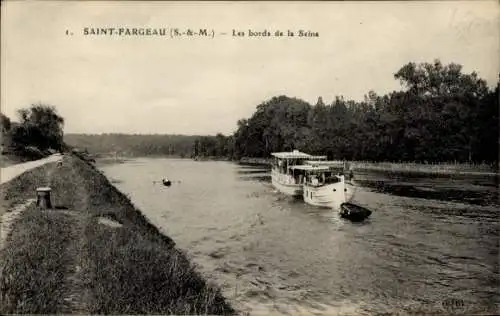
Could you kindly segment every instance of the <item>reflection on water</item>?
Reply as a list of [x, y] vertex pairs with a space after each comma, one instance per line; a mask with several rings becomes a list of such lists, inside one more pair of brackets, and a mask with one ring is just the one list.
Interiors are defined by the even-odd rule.
[[373, 189], [377, 192], [409, 197], [437, 200], [451, 201], [476, 205], [499, 205], [498, 188], [498, 179], [494, 176], [486, 176], [470, 178], [455, 175], [441, 176], [433, 176], [428, 178], [421, 176], [414, 176], [406, 178], [396, 174], [391, 175], [378, 173], [374, 174], [365, 174], [356, 174], [356, 180], [361, 186]]
[[262, 169], [255, 169], [257, 170], [251, 169], [245, 169], [241, 168], [243, 169], [237, 170], [238, 175], [239, 174], [244, 175], [261, 174], [264, 173], [268, 173], [268, 170]]
[[[138, 159], [130, 163], [102, 166], [105, 175], [121, 181], [116, 186], [128, 195], [153, 223], [174, 239], [179, 247], [183, 248], [208, 278], [218, 283], [235, 307], [255, 314], [271, 312], [285, 314], [310, 313], [359, 315], [378, 313], [405, 312], [450, 313], [443, 309], [443, 302], [453, 298], [462, 300], [466, 313], [496, 311], [498, 281], [498, 217], [491, 188], [497, 187], [465, 181], [459, 183], [464, 189], [463, 199], [457, 193], [451, 199], [447, 192], [457, 190], [457, 181], [434, 179], [396, 179], [355, 175], [359, 185], [354, 198], [355, 202], [369, 207], [374, 212], [366, 222], [352, 223], [342, 219], [332, 211], [306, 205], [299, 199], [291, 199], [275, 191], [270, 184], [269, 172], [263, 167], [239, 166], [228, 162], [157, 159]], [[182, 182], [168, 188], [152, 182], [165, 176]], [[398, 185], [424, 189], [429, 195], [398, 189]], [[469, 201], [468, 188], [478, 193], [473, 197], [489, 201]], [[381, 186], [373, 185], [374, 181], [385, 181]]]

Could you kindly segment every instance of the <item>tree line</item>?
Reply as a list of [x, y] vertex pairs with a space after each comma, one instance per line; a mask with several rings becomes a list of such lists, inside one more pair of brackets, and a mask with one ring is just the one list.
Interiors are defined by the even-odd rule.
[[103, 156], [112, 155], [132, 157], [147, 156], [191, 157], [193, 150], [193, 143], [201, 136], [177, 135], [158, 135], [108, 133], [103, 134], [65, 134], [64, 139], [67, 144], [89, 152], [95, 155], [99, 155]]
[[36, 104], [18, 112], [19, 122], [12, 122], [6, 115], [1, 114], [2, 140], [2, 153], [11, 152], [26, 156], [33, 155], [38, 156], [74, 146], [95, 154], [131, 156], [224, 157], [234, 159], [245, 157], [269, 157], [270, 153], [296, 149], [314, 154], [327, 155], [329, 159], [385, 161], [442, 162], [479, 162], [498, 163], [499, 133], [498, 123], [499, 97], [499, 85], [492, 89], [474, 72], [465, 74], [461, 65], [453, 63], [444, 66], [438, 59], [431, 63], [409, 63], [400, 68], [393, 77], [400, 82], [403, 89], [380, 95], [371, 90], [362, 101], [348, 100], [339, 95], [328, 105], [319, 97], [314, 105], [298, 98], [286, 96], [276, 96], [258, 105], [251, 117], [239, 119], [234, 134], [227, 136], [220, 133], [214, 136], [104, 134], [96, 135], [74, 134], [63, 134], [64, 120], [51, 105]]
[[490, 90], [485, 81], [474, 72], [468, 74], [462, 73], [462, 66], [454, 63], [443, 65], [438, 59], [431, 63], [409, 63], [400, 68], [393, 77], [401, 82], [402, 90], [379, 95], [371, 90], [360, 103], [338, 95], [331, 104], [325, 104], [320, 96], [314, 106], [303, 100], [286, 96], [278, 96], [258, 105], [252, 116], [238, 121], [236, 131], [230, 136], [201, 137], [195, 143], [194, 155], [205, 156], [227, 155], [233, 158], [250, 157], [268, 157], [270, 153], [295, 149], [315, 154], [326, 154], [330, 159], [428, 162], [447, 161], [470, 162], [498, 162], [498, 109], [499, 87]]
[[204, 157], [232, 157], [233, 154], [231, 141], [232, 137], [228, 137], [221, 134], [215, 136], [185, 135], [140, 134], [107, 133], [101, 134], [79, 134], [69, 133], [64, 135], [64, 141], [68, 145], [93, 154], [99, 156], [139, 157], [144, 156], [164, 156], [185, 158]]
[[28, 108], [24, 108], [17, 111], [19, 122], [14, 122], [8, 117], [1, 112], [0, 120], [2, 135], [2, 155], [12, 155], [29, 159], [37, 159], [59, 151], [62, 151], [66, 149], [63, 139], [64, 118], [58, 114], [54, 106], [42, 104], [33, 104]]

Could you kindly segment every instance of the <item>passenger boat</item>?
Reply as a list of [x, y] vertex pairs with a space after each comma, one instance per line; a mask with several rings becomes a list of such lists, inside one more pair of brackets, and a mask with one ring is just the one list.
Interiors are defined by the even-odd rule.
[[304, 165], [306, 161], [315, 161], [326, 160], [326, 156], [315, 156], [295, 150], [291, 152], [278, 152], [270, 154], [274, 157], [272, 165], [271, 177], [273, 186], [279, 191], [287, 195], [299, 197], [303, 195], [303, 185], [302, 181], [304, 173], [299, 170], [297, 172], [291, 167], [296, 166]]
[[301, 172], [304, 176], [298, 176], [303, 186], [303, 198], [305, 202], [311, 205], [331, 208], [340, 211], [342, 203], [344, 203], [351, 199], [353, 195], [353, 188], [345, 182], [345, 178], [341, 171], [324, 161], [305, 161], [305, 165], [293, 166], [290, 168], [297, 173]]

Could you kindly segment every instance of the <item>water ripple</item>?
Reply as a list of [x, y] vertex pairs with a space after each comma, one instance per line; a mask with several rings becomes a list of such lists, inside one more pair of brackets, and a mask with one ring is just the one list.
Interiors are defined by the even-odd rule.
[[[250, 314], [315, 315], [361, 315], [409, 313], [449, 314], [442, 302], [459, 298], [468, 312], [496, 312], [499, 304], [498, 286], [500, 281], [498, 257], [499, 229], [497, 187], [487, 179], [392, 178], [382, 175], [354, 175], [360, 185], [355, 192], [355, 202], [373, 209], [372, 217], [363, 223], [352, 223], [341, 218], [334, 212], [305, 205], [303, 201], [286, 197], [272, 188], [265, 170], [222, 162], [193, 162], [189, 160], [157, 159], [141, 159], [139, 164], [130, 161], [117, 165], [106, 165], [102, 167], [106, 175], [116, 180], [116, 186], [128, 195], [152, 222], [176, 240], [177, 245], [185, 250], [206, 277], [220, 285], [224, 293], [237, 308]], [[183, 181], [167, 190], [151, 184], [158, 174]]]

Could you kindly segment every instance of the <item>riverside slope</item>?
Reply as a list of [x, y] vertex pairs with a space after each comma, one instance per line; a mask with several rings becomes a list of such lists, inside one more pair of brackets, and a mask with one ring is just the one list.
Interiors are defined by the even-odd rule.
[[93, 314], [97, 313], [144, 314], [230, 314], [235, 312], [221, 295], [218, 288], [207, 283], [171, 239], [163, 235], [131, 204], [130, 200], [113, 187], [102, 174], [91, 165], [73, 156], [65, 156], [61, 164], [50, 163], [26, 172], [0, 186], [5, 206], [10, 210], [15, 204], [33, 196], [35, 186], [50, 184], [55, 210], [38, 210], [34, 204], [29, 206], [15, 223], [0, 254], [0, 313], [66, 313]]

